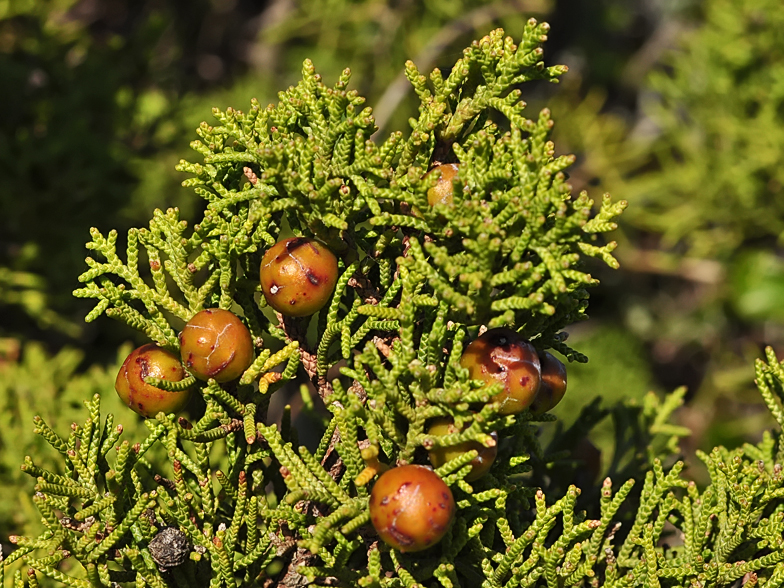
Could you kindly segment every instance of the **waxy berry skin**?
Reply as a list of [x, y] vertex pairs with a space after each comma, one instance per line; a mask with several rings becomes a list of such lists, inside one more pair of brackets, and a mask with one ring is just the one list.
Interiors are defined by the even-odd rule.
[[460, 360], [461, 366], [469, 370], [470, 378], [490, 383], [499, 382], [504, 386], [502, 393], [496, 396], [494, 401], [500, 405], [499, 414], [503, 415], [518, 414], [530, 406], [539, 390], [541, 382], [541, 364], [535, 348], [518, 334], [510, 329], [498, 328], [487, 331], [466, 347]]
[[146, 418], [154, 417], [158, 412], [175, 413], [182, 409], [189, 400], [191, 390], [172, 392], [158, 388], [145, 382], [145, 378], [152, 377], [174, 382], [181, 381], [186, 374], [180, 360], [172, 353], [151, 343], [135, 349], [126, 359], [119, 370], [115, 383], [115, 388], [122, 401], [135, 412]]
[[[479, 455], [470, 462], [472, 469], [464, 479], [469, 482], [479, 479], [489, 471], [497, 455], [498, 449], [497, 445], [487, 447], [476, 441], [468, 441], [452, 446], [437, 446], [429, 450], [430, 463], [436, 468], [440, 467], [449, 461], [458, 457], [471, 450], [477, 450]], [[441, 436], [461, 432], [450, 417], [442, 417], [437, 419], [429, 426], [427, 431], [428, 435]], [[497, 434], [492, 434], [497, 440]]]
[[434, 206], [439, 203], [449, 205], [453, 204], [453, 194], [454, 190], [453, 181], [458, 174], [459, 170], [458, 164], [453, 163], [438, 165], [427, 173], [425, 178], [437, 170], [439, 170], [441, 174], [435, 185], [427, 191], [429, 205]]
[[567, 386], [567, 372], [564, 364], [548, 352], [544, 352], [540, 357], [542, 380], [540, 389], [530, 407], [531, 412], [536, 415], [542, 414], [554, 408], [563, 398], [565, 394]]
[[260, 278], [263, 295], [270, 306], [285, 316], [299, 317], [312, 315], [325, 306], [333, 293], [338, 277], [338, 265], [336, 256], [323, 245], [315, 240], [302, 237], [296, 237], [279, 241], [264, 254], [260, 269]]
[[406, 465], [389, 469], [378, 478], [371, 493], [369, 507], [372, 524], [383, 541], [392, 547], [402, 552], [414, 552], [426, 549], [439, 542], [446, 533], [455, 515], [456, 505], [450, 489], [431, 469], [420, 465]]
[[183, 363], [194, 376], [202, 380], [214, 379], [221, 383], [231, 381], [241, 376], [254, 360], [254, 352], [252, 338], [247, 328], [237, 316], [226, 310], [217, 308], [199, 311], [186, 325], [179, 336], [181, 356]]

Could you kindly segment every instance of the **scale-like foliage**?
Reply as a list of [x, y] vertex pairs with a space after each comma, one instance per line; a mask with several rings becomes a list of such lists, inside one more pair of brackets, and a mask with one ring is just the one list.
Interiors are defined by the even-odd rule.
[[[668, 580], [731, 581], [752, 569], [764, 576], [779, 560], [780, 550], [771, 543], [777, 519], [779, 471], [756, 462], [772, 463], [775, 437], [727, 457], [720, 451], [706, 458], [715, 482], [703, 495], [681, 477], [679, 462], [667, 473], [655, 457], [675, 453], [682, 430], [666, 424], [681, 395], [661, 404], [652, 399], [626, 423], [637, 450], [631, 464], [651, 463], [638, 508], [620, 512], [635, 483], [605, 484], [596, 518], [579, 507], [576, 486], [549, 497], [534, 485], [533, 462], [548, 461], [536, 438], [536, 422], [553, 420], [551, 416], [501, 415], [492, 400], [502, 387], [471, 380], [459, 361], [466, 343], [485, 327], [512, 326], [542, 351], [551, 347], [573, 361], [586, 358], [566, 345], [562, 328], [584, 318], [591, 278], [581, 264], [591, 255], [615, 267], [614, 243], [604, 244], [596, 235], [611, 230], [624, 205], [604, 197], [597, 212], [587, 194], [572, 197], [564, 172], [573, 158], [554, 155], [549, 112], [525, 119], [519, 85], [534, 79], [555, 80], [565, 68], [545, 67], [540, 57], [548, 26], [531, 20], [519, 45], [497, 31], [474, 43], [446, 76], [436, 70], [426, 78], [409, 62], [406, 72], [422, 103], [409, 136], [397, 132], [376, 143], [372, 113], [348, 86], [348, 71], [330, 89], [306, 61], [301, 83], [280, 94], [278, 105], [216, 112], [217, 126], [202, 125], [193, 146], [204, 162], [179, 164], [192, 177], [185, 182], [207, 201], [203, 220], [190, 229], [175, 210], [155, 212], [148, 228], [129, 231], [120, 255], [118, 233], [93, 231], [88, 266], [76, 295], [97, 300], [88, 321], [105, 314], [128, 323], [165, 348], [178, 352], [177, 330], [200, 310], [216, 306], [240, 314], [256, 344], [255, 360], [236, 383], [205, 382], [199, 388], [205, 407], [190, 420], [162, 414], [145, 422], [150, 434], [137, 445], [122, 440], [111, 420], [101, 420], [99, 395], [87, 402], [88, 419], [65, 440], [39, 418], [36, 429], [66, 462], [63, 472], [52, 472], [28, 458], [22, 468], [37, 479], [35, 499], [46, 529], [39, 537], [12, 537], [17, 547], [5, 563], [22, 559], [32, 571], [27, 582], [35, 586], [38, 573], [72, 586], [299, 586], [308, 580], [346, 586], [509, 586], [655, 583]], [[385, 466], [425, 462], [428, 448], [470, 442], [500, 448], [490, 473], [470, 484], [466, 481], [474, 449], [435, 470], [456, 496], [457, 514], [443, 541], [421, 554], [403, 554], [381, 543], [369, 525], [368, 491]], [[267, 306], [258, 280], [262, 252], [289, 233], [322, 240], [338, 257], [339, 276], [332, 299], [313, 319], [284, 317]], [[314, 410], [313, 389], [328, 412], [319, 444], [312, 450], [299, 443], [287, 409], [280, 426], [269, 421], [270, 396], [302, 373], [310, 381], [300, 389], [304, 406]], [[452, 204], [429, 205], [427, 193], [439, 177], [425, 174], [442, 161], [460, 164]], [[161, 557], [155, 541], [163, 527], [174, 527], [190, 558]], [[659, 546], [668, 522], [682, 527], [686, 552], [674, 559]], [[459, 432], [440, 437], [427, 434], [427, 423], [445, 415], [455, 420]], [[160, 469], [147, 457], [158, 448], [165, 449], [169, 463]], [[80, 562], [84, 574], [67, 574], [59, 564], [66, 559]], [[774, 357], [763, 373], [781, 382]], [[622, 534], [615, 526], [619, 519], [631, 522]], [[742, 554], [747, 562], [727, 570]]]
[[[367, 491], [349, 481], [363, 462], [378, 452], [358, 451], [356, 445], [322, 443], [315, 455], [301, 446], [297, 451], [274, 426], [257, 425], [256, 443], [240, 443], [235, 433], [244, 434], [242, 420], [225, 417], [221, 425], [208, 429], [162, 416], [147, 422], [151, 435], [142, 443], [130, 447], [110, 421], [99, 422], [99, 396], [87, 403], [89, 419], [63, 440], [39, 420], [38, 431], [66, 461], [65, 474], [58, 475], [26, 461], [22, 469], [38, 478], [34, 500], [47, 530], [37, 538], [11, 537], [18, 547], [5, 561], [6, 566], [21, 558], [33, 570], [72, 586], [113, 586], [135, 578], [137, 585], [265, 585], [264, 568], [277, 557], [296, 561], [296, 573], [312, 579], [329, 578], [346, 586], [479, 585], [505, 587], [545, 585], [662, 586], [704, 585], [729, 586], [740, 579], [778, 587], [784, 580], [781, 432], [766, 433], [761, 443], [731, 451], [720, 447], [702, 456], [712, 480], [702, 492], [681, 475], [682, 462], [666, 472], [657, 458], [653, 460], [637, 503], [629, 505], [634, 479], [615, 487], [607, 477], [594, 518], [576, 505], [581, 490], [571, 486], [561, 497], [548, 497], [541, 491], [505, 482], [525, 462], [512, 448], [503, 467], [475, 489], [460, 480], [471, 453], [437, 470], [456, 492], [460, 516], [436, 552], [425, 557], [401, 554], [382, 546], [361, 529], [367, 522]], [[150, 554], [149, 543], [162, 526], [178, 526], [194, 544], [190, 563], [163, 571]], [[784, 367], [768, 349], [768, 363], [758, 362], [757, 379], [764, 397], [778, 415], [784, 395]], [[681, 399], [677, 396], [670, 402], [645, 408], [647, 427], [665, 438], [682, 432], [667, 429], [664, 421]], [[152, 473], [144, 454], [157, 442], [167, 447], [171, 469], [167, 477]], [[213, 471], [208, 446], [225, 440], [231, 456], [228, 471]], [[335, 450], [344, 458], [349, 475], [336, 480], [321, 465], [326, 453]], [[272, 474], [269, 458], [280, 467], [278, 481], [287, 490], [280, 502], [262, 489]], [[84, 565], [84, 579], [67, 576], [56, 567], [70, 556]], [[340, 432], [352, 431], [344, 410], [333, 410]], [[278, 585], [295, 585], [288, 574]], [[335, 429], [330, 427], [324, 438], [331, 439]], [[294, 530], [302, 533], [297, 547]]]

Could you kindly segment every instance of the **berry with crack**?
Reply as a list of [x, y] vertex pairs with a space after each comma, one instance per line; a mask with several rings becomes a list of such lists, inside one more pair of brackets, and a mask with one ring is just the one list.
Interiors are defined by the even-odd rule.
[[249, 330], [236, 315], [226, 310], [215, 308], [199, 311], [185, 326], [179, 336], [182, 361], [190, 372], [196, 377], [202, 380], [214, 379], [221, 383], [231, 381], [239, 377], [252, 364], [254, 357], [253, 343]]
[[302, 237], [296, 237], [279, 241], [264, 254], [260, 269], [260, 278], [263, 295], [270, 306], [285, 316], [299, 317], [312, 315], [326, 305], [333, 293], [338, 277], [338, 265], [336, 256], [327, 248], [315, 240]]

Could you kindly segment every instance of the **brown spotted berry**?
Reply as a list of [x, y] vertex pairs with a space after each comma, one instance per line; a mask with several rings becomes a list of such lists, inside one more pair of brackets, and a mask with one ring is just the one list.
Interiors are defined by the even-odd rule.
[[500, 405], [499, 414], [507, 415], [520, 413], [531, 405], [539, 389], [541, 381], [541, 368], [539, 359], [535, 348], [517, 333], [507, 328], [490, 329], [467, 346], [460, 359], [461, 366], [468, 369], [471, 378], [491, 383], [496, 382], [503, 384], [503, 392], [494, 399]]
[[378, 478], [371, 493], [369, 507], [372, 524], [383, 541], [392, 547], [402, 552], [414, 552], [426, 549], [439, 542], [447, 531], [455, 515], [456, 507], [450, 488], [431, 469], [420, 465], [406, 465], [389, 469]]
[[335, 255], [323, 245], [315, 240], [301, 237], [296, 237], [279, 241], [264, 254], [260, 269], [260, 278], [263, 295], [270, 306], [277, 311], [287, 316], [310, 316], [326, 305], [334, 290], [338, 277], [338, 264]]
[[179, 336], [182, 361], [190, 372], [196, 377], [203, 380], [214, 379], [218, 382], [227, 382], [238, 378], [251, 364], [254, 358], [253, 341], [247, 328], [237, 316], [226, 310], [216, 308], [204, 310], [196, 314], [186, 325]]
[[182, 364], [174, 354], [151, 343], [138, 348], [129, 354], [120, 369], [115, 382], [115, 388], [119, 396], [126, 405], [134, 411], [147, 418], [155, 416], [158, 412], [175, 413], [182, 409], [190, 398], [191, 389], [175, 392], [167, 391], [146, 383], [144, 378], [151, 377], [174, 382], [181, 381], [186, 375]]

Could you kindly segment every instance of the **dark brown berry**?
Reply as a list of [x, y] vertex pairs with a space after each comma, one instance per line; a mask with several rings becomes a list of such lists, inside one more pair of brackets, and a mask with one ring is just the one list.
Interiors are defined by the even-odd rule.
[[563, 398], [565, 394], [567, 386], [567, 372], [564, 364], [547, 351], [539, 356], [541, 367], [542, 382], [539, 391], [536, 396], [530, 407], [532, 413], [538, 415], [547, 412], [556, 406]]
[[158, 412], [175, 413], [182, 409], [188, 401], [191, 393], [191, 389], [175, 392], [167, 391], [146, 383], [145, 378], [151, 377], [174, 382], [181, 381], [186, 374], [181, 362], [174, 354], [151, 343], [138, 348], [129, 354], [119, 370], [115, 383], [115, 388], [122, 401], [134, 411], [147, 418], [155, 416]]
[[[470, 462], [472, 470], [465, 478], [466, 481], [473, 481], [478, 479], [489, 471], [497, 455], [498, 448], [495, 444], [491, 447], [487, 447], [476, 441], [467, 441], [456, 445], [445, 447], [440, 446], [432, 448], [429, 452], [430, 461], [433, 466], [437, 468], [471, 450], [477, 450], [479, 455]], [[450, 417], [442, 417], [434, 421], [428, 428], [428, 434], [436, 436], [448, 435], [460, 432]], [[497, 435], [493, 433], [493, 438], [497, 440]]]
[[505, 328], [490, 329], [472, 342], [464, 351], [460, 361], [462, 367], [467, 368], [472, 379], [482, 380], [489, 383], [500, 382], [504, 388], [501, 394], [495, 397], [495, 402], [499, 404], [499, 415], [518, 414], [530, 406], [539, 389], [541, 381], [541, 368], [536, 349], [516, 332]]
[[431, 469], [420, 465], [406, 465], [389, 469], [378, 478], [371, 493], [369, 507], [372, 524], [383, 541], [392, 547], [402, 552], [414, 552], [426, 549], [439, 542], [448, 530], [456, 511], [456, 506], [450, 489]]
[[179, 336], [181, 356], [184, 364], [193, 375], [202, 380], [214, 379], [218, 382], [228, 382], [237, 378], [253, 363], [254, 355], [252, 338], [247, 328], [237, 316], [226, 310], [216, 308], [204, 310], [196, 314], [186, 325]]
[[280, 241], [273, 246], [264, 254], [260, 269], [260, 278], [262, 291], [267, 302], [273, 309], [287, 316], [310, 316], [325, 306], [333, 293], [338, 277], [337, 257], [323, 245], [315, 240], [301, 237], [295, 237]]

